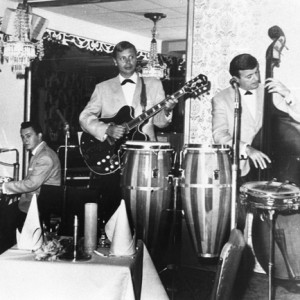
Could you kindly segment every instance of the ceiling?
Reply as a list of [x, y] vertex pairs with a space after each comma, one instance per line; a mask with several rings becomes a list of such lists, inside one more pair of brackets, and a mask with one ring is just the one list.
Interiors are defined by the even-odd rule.
[[[183, 40], [186, 39], [187, 15], [187, 6], [188, 0], [101, 0], [104, 2], [98, 3], [72, 5], [67, 5], [55, 7], [40, 7], [42, 9], [89, 22], [125, 31], [147, 37], [151, 36], [151, 30], [153, 26], [153, 21], [144, 17], [144, 13], [155, 12], [164, 13], [166, 17], [157, 22], [157, 34], [156, 38], [165, 41]], [[41, 0], [28, 0], [29, 5], [31, 3], [34, 8], [34, 2], [41, 2]], [[14, 2], [24, 2], [21, 0], [10, 0]], [[46, 4], [50, 0], [44, 0]], [[89, 0], [94, 2], [97, 0]], [[55, 0], [58, 1], [65, 1], [63, 0]]]

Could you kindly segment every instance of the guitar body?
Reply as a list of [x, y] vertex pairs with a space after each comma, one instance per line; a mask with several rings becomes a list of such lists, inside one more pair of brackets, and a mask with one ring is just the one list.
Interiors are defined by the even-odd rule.
[[149, 137], [141, 131], [142, 127], [148, 120], [166, 107], [166, 105], [170, 99], [177, 99], [187, 93], [191, 95], [196, 96], [209, 92], [211, 85], [206, 76], [202, 74], [200, 74], [188, 82], [187, 81], [183, 87], [173, 94], [145, 111], [140, 115], [134, 118], [134, 109], [129, 106], [125, 106], [120, 109], [116, 115], [110, 118], [102, 118], [98, 120], [107, 123], [113, 123], [117, 125], [123, 125], [127, 130], [127, 132], [121, 140], [115, 140], [109, 137], [103, 142], [96, 139], [88, 133], [83, 132], [80, 143], [80, 152], [86, 164], [91, 171], [99, 175], [106, 175], [116, 172], [120, 167], [119, 155], [118, 154], [120, 146], [129, 140], [148, 141]]
[[[99, 175], [105, 175], [113, 173], [119, 169], [120, 165], [118, 153], [120, 146], [129, 140], [133, 140], [148, 141], [149, 137], [141, 131], [140, 125], [130, 131], [119, 140], [106, 139], [106, 140], [102, 142], [95, 138], [91, 135], [83, 131], [80, 142], [80, 150], [85, 162], [91, 171]], [[98, 120], [107, 123], [113, 123], [117, 125], [125, 124], [133, 120], [134, 110], [131, 106], [123, 106], [116, 115], [110, 118], [101, 118]]]

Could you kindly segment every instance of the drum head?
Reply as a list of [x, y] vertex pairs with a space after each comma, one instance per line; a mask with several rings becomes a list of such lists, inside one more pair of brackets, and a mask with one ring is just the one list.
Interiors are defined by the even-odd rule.
[[286, 183], [266, 181], [255, 181], [246, 183], [241, 186], [240, 190], [243, 196], [242, 203], [247, 205], [248, 204], [255, 208], [267, 209], [282, 210], [295, 210], [299, 208], [299, 195], [300, 189], [296, 186]]
[[142, 149], [146, 150], [159, 149], [169, 149], [171, 148], [170, 143], [166, 142], [161, 142], [143, 141], [127, 141], [122, 147], [123, 149], [128, 150], [133, 149], [131, 150]]
[[277, 199], [294, 198], [294, 197], [299, 195], [300, 190], [298, 187], [291, 184], [278, 182], [262, 181], [255, 181], [253, 182], [249, 182], [242, 185], [240, 189], [242, 193], [243, 192], [249, 195], [261, 198], [273, 198]]

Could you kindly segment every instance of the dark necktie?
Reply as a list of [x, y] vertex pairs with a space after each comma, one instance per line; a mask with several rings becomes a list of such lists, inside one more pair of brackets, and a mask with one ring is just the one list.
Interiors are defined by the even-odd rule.
[[252, 92], [250, 91], [246, 91], [244, 95], [252, 95]]
[[130, 79], [126, 79], [122, 81], [121, 85], [125, 85], [126, 83], [130, 83], [134, 84], [136, 83], [132, 80]]

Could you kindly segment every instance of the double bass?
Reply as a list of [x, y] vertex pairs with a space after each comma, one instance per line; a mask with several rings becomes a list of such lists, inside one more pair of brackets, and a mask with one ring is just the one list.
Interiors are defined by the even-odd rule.
[[[276, 109], [273, 103], [273, 94], [269, 93], [267, 89], [265, 89], [264, 96], [264, 101], [263, 118], [262, 127], [253, 140], [252, 145], [254, 148], [258, 149], [269, 156], [272, 161], [275, 155], [274, 152], [275, 148], [276, 132], [274, 129], [275, 117], [275, 113]], [[274, 78], [274, 68], [280, 66], [281, 56], [282, 51], [285, 46], [286, 40], [285, 36], [282, 30], [279, 26], [272, 26], [268, 31], [268, 35], [273, 41], [269, 46], [266, 52], [266, 63], [265, 78]], [[273, 175], [273, 168], [272, 164], [266, 169], [258, 169], [256, 177], [258, 181], [267, 180], [271, 180]]]
[[[300, 164], [299, 160], [300, 152], [300, 123], [290, 117], [288, 114], [277, 109], [273, 103], [273, 95], [265, 89], [264, 108], [264, 114], [263, 125], [258, 137], [260, 146], [259, 149], [270, 157], [272, 161], [271, 167], [260, 171], [258, 175], [258, 180], [266, 180], [270, 182], [275, 178], [280, 182], [292, 183], [299, 186], [300, 184]], [[298, 254], [298, 250], [300, 246], [300, 236], [299, 232], [300, 224], [300, 215], [298, 211], [287, 211], [276, 214], [275, 221], [274, 236], [275, 240], [274, 255], [274, 263], [275, 267], [274, 278], [284, 280], [279, 282], [287, 288], [298, 289], [295, 283], [299, 282], [300, 278], [300, 258]], [[263, 221], [260, 214], [254, 215], [252, 231], [253, 246], [257, 259], [267, 274], [268, 272], [268, 261], [270, 248], [269, 239], [269, 225], [267, 220]], [[285, 46], [286, 38], [281, 28], [277, 26], [273, 26], [269, 30], [268, 34], [273, 41], [266, 52], [266, 78], [273, 78], [273, 67], [279, 67], [281, 51]]]

